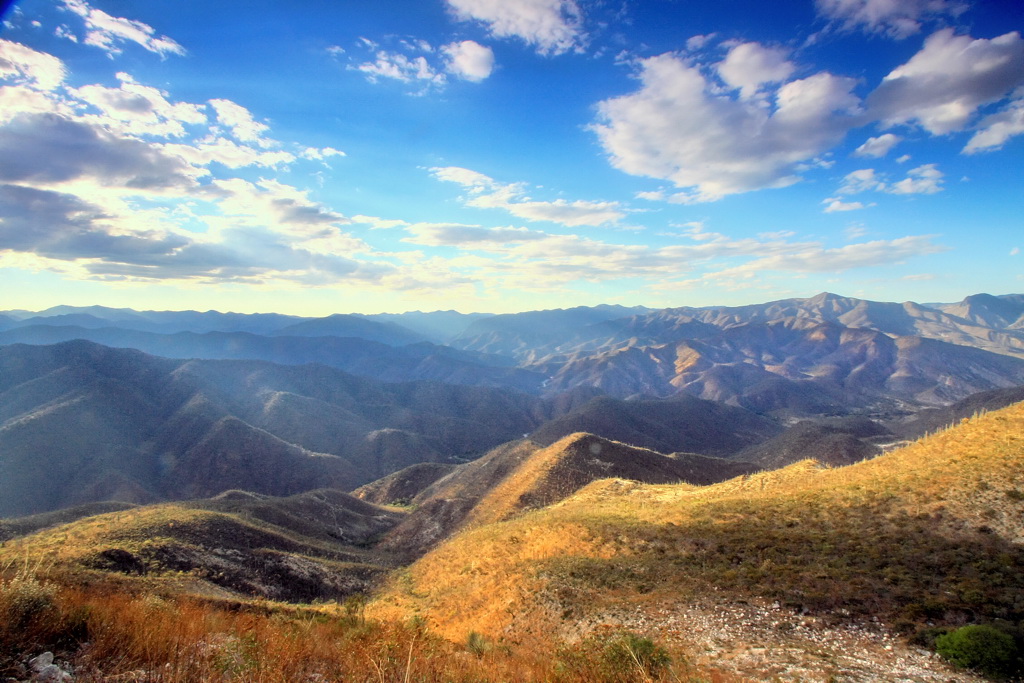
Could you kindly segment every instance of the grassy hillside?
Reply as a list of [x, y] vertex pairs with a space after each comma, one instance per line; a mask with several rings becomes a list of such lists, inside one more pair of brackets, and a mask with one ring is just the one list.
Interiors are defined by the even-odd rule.
[[[29, 562], [78, 581], [135, 585], [131, 590], [182, 593], [236, 598], [259, 597], [292, 602], [308, 602], [318, 599], [340, 599], [370, 590], [390, 566], [386, 558], [367, 549], [371, 542], [402, 519], [402, 513], [380, 508], [333, 490], [318, 490], [281, 499], [238, 491], [228, 492], [213, 499], [124, 509], [85, 517], [8, 540], [0, 550], [0, 564]], [[31, 521], [47, 517], [37, 516], [23, 523], [12, 519], [11, 529], [31, 528]]]
[[[710, 487], [642, 485], [616, 479], [595, 482], [559, 504], [505, 522], [470, 529], [441, 546], [399, 575], [372, 609], [375, 615], [420, 614], [435, 630], [457, 639], [472, 630], [514, 642], [542, 633], [577, 637], [608, 624], [639, 625], [682, 643], [700, 639], [696, 623], [726, 635], [739, 624], [773, 624], [715, 646], [720, 653], [749, 647], [802, 649], [809, 657], [815, 629], [832, 634], [867, 624], [891, 650], [893, 633], [927, 638], [927, 627], [998, 621], [1020, 625], [1024, 609], [1024, 404], [970, 420], [898, 451], [849, 467], [828, 470], [809, 460], [778, 471], [742, 477]], [[681, 613], [700, 608], [689, 624], [677, 621]], [[727, 619], [730, 608], [757, 612]]]
[[[778, 471], [746, 474], [715, 485], [643, 484], [617, 477], [654, 473], [676, 459], [586, 435], [574, 435], [546, 449], [526, 441], [511, 444], [436, 481], [421, 493], [428, 500], [463, 500], [462, 531], [410, 566], [389, 572], [384, 589], [367, 605], [358, 596], [384, 579], [386, 562], [373, 542], [383, 531], [417, 514], [380, 508], [332, 490], [279, 499], [232, 491], [211, 500], [125, 509], [84, 518], [6, 541], [0, 549], [0, 675], [23, 679], [28, 657], [48, 648], [75, 670], [77, 680], [158, 680], [167, 683], [202, 680], [507, 681], [566, 683], [644, 681], [977, 681], [971, 672], [955, 670], [923, 649], [942, 629], [984, 623], [1020, 635], [1024, 609], [1024, 403], [978, 417], [875, 459], [836, 469], [805, 460]], [[577, 479], [559, 467], [596, 469]], [[613, 478], [591, 480], [606, 468]], [[476, 466], [474, 478], [456, 476]]]

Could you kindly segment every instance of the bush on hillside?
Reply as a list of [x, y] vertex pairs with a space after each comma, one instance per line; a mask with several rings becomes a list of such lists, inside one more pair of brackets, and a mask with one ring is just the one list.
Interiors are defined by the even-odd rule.
[[572, 649], [563, 651], [561, 659], [565, 669], [590, 681], [601, 681], [605, 683], [627, 683], [656, 681], [667, 672], [671, 660], [666, 650], [650, 639], [625, 630], [610, 633], [594, 634]]
[[973, 669], [989, 676], [1001, 677], [1012, 673], [1017, 663], [1017, 647], [1013, 637], [991, 626], [983, 625], [969, 625], [937, 637], [935, 641], [936, 648], [940, 655], [955, 665], [965, 668]]

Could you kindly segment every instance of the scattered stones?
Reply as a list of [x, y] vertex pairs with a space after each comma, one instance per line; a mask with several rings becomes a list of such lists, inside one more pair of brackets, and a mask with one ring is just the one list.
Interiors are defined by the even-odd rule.
[[47, 651], [33, 658], [29, 662], [29, 666], [33, 673], [29, 680], [33, 682], [44, 683], [69, 683], [75, 679], [70, 673], [54, 663], [54, 656], [52, 652]]

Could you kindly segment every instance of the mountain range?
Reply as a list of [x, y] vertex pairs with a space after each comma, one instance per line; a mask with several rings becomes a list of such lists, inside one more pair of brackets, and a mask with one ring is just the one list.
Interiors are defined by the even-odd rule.
[[661, 309], [603, 306], [499, 315], [440, 312], [313, 318], [268, 314], [165, 312], [62, 306], [38, 313], [6, 310], [0, 319], [0, 516], [24, 515], [108, 500], [135, 504], [208, 497], [234, 488], [279, 497], [325, 486], [349, 491], [417, 463], [460, 465], [524, 437], [541, 449], [579, 432], [663, 454], [686, 453], [773, 469], [811, 455], [836, 465], [871, 457], [940, 420], [942, 408], [980, 392], [1009, 391], [1024, 384], [1024, 295], [974, 295], [957, 304], [876, 303], [825, 293], [808, 299], [791, 299], [750, 306]]

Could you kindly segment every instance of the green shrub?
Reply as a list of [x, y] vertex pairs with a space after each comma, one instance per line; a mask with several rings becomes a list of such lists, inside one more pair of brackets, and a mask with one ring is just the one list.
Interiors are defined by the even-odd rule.
[[466, 645], [468, 651], [481, 658], [491, 647], [491, 645], [487, 639], [476, 631], [470, 631], [467, 636]]
[[366, 622], [365, 613], [367, 598], [361, 594], [354, 594], [345, 599], [343, 605], [344, 615], [342, 618], [343, 623], [351, 627], [359, 627], [364, 626]]
[[1016, 663], [1017, 649], [1014, 639], [1009, 635], [991, 626], [983, 625], [970, 625], [958, 629], [950, 633], [938, 636], [935, 641], [937, 652], [954, 665], [975, 670], [990, 676], [1004, 676], [1012, 673]]
[[55, 601], [56, 589], [51, 585], [42, 583], [33, 577], [19, 577], [7, 583], [3, 588], [4, 608], [6, 622], [12, 631], [19, 631], [56, 611], [56, 605]]
[[671, 660], [666, 650], [650, 639], [625, 630], [592, 636], [570, 650], [564, 650], [560, 659], [564, 670], [589, 681], [601, 681], [607, 683], [629, 683], [655, 681], [666, 671]]

